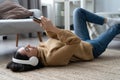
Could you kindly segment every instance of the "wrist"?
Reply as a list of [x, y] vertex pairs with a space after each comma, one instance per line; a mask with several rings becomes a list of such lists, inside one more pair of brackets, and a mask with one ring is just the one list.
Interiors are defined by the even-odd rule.
[[60, 32], [60, 29], [56, 27], [54, 27], [53, 32], [56, 33], [56, 34]]

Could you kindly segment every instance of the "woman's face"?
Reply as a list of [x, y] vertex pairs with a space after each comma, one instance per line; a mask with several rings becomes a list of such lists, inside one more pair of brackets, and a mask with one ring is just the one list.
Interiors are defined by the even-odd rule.
[[24, 55], [27, 55], [29, 57], [33, 56], [37, 56], [37, 48], [29, 45], [25, 46], [27, 47], [22, 47], [16, 51], [18, 51], [18, 52]]

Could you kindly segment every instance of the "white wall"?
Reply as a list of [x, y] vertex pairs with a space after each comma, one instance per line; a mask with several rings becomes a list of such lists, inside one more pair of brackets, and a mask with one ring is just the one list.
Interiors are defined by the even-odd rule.
[[42, 3], [52, 4], [53, 2], [53, 0], [41, 0]]
[[54, 19], [53, 14], [54, 16], [54, 11], [53, 0], [41, 0], [42, 5], [45, 5], [43, 6], [47, 5], [48, 10], [47, 8], [48, 12], [47, 10], [48, 14], [48, 18], [52, 20], [53, 24], [54, 23]]
[[95, 12], [105, 12], [103, 11], [110, 12], [117, 12], [120, 8], [120, 0], [95, 0]]

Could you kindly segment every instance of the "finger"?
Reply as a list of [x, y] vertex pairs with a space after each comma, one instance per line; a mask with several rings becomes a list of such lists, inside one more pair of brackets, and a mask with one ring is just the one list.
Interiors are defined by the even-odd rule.
[[40, 27], [44, 28], [42, 27], [44, 26], [46, 21], [45, 21], [43, 16], [40, 17], [41, 20]]
[[44, 18], [41, 18], [41, 22], [42, 26], [46, 26], [45, 25], [46, 22], [42, 19]]
[[46, 17], [41, 17], [41, 18], [43, 22], [47, 22], [48, 21]]
[[43, 26], [41, 22], [40, 25], [41, 28]]
[[41, 22], [44, 29], [46, 29], [50, 22], [48, 21], [50, 20], [45, 17], [41, 16]]
[[47, 21], [42, 18], [41, 23], [44, 28], [47, 24]]
[[44, 22], [41, 21], [40, 27], [44, 29], [45, 29], [44, 26], [45, 26]]

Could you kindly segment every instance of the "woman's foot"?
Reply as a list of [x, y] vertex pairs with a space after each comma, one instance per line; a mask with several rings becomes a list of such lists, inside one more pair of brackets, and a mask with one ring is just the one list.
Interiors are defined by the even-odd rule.
[[107, 23], [108, 27], [112, 26], [116, 24], [120, 24], [120, 18], [107, 18], [106, 25]]

